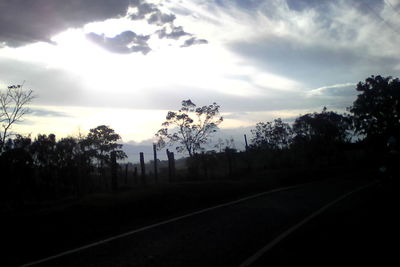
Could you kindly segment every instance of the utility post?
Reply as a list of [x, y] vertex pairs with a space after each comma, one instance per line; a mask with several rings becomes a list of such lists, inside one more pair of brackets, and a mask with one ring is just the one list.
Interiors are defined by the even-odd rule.
[[157, 153], [156, 144], [153, 144], [153, 148], [154, 160], [154, 172], [155, 182], [158, 183], [158, 175], [157, 160]]
[[117, 191], [118, 184], [117, 183], [117, 166], [116, 157], [116, 153], [117, 152], [113, 151], [111, 153], [111, 169], [112, 189], [114, 192]]
[[142, 152], [140, 152], [140, 158], [141, 172], [141, 176], [142, 184], [145, 184], [146, 183], [145, 176], [146, 176], [145, 171], [144, 153]]
[[167, 154], [168, 159], [169, 173], [169, 183], [170, 181], [171, 183], [175, 176], [175, 162], [174, 153], [169, 151], [168, 148], [166, 152]]

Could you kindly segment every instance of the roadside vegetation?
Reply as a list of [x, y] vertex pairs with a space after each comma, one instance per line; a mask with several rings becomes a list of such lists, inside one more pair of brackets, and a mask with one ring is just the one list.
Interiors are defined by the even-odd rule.
[[[40, 134], [36, 137], [24, 136], [12, 132], [12, 126], [23, 118], [29, 111], [28, 106], [34, 98], [33, 90], [26, 90], [20, 85], [9, 87], [1, 92], [1, 123], [0, 156], [1, 178], [0, 207], [3, 212], [40, 208], [47, 203], [75, 200], [91, 194], [125, 191], [135, 187], [154, 184], [180, 183], [193, 181], [250, 180], [255, 177], [266, 179], [290, 173], [293, 182], [318, 172], [321, 177], [336, 170], [344, 172], [357, 171], [368, 167], [375, 171], [379, 169], [388, 176], [392, 176], [398, 171], [395, 163], [398, 156], [398, 140], [400, 140], [400, 83], [399, 78], [372, 76], [359, 83], [356, 88], [359, 94], [347, 113], [340, 114], [325, 108], [321, 111], [302, 115], [296, 118], [291, 125], [279, 118], [269, 122], [260, 122], [255, 125], [250, 142], [245, 151], [237, 151], [233, 145], [235, 140], [224, 142], [220, 140], [218, 150], [206, 151], [203, 146], [209, 143], [212, 135], [223, 121], [218, 103], [199, 107], [190, 100], [182, 100], [182, 107], [177, 111], [169, 111], [161, 129], [156, 133], [158, 149], [170, 146], [189, 157], [173, 161], [173, 176], [171, 176], [171, 162], [156, 160], [146, 164], [147, 173], [139, 173], [138, 166], [131, 163], [117, 164], [118, 160], [126, 158], [118, 133], [108, 126], [102, 125], [91, 129], [88, 134], [77, 137], [65, 137], [58, 140], [54, 134]], [[158, 175], [153, 171], [155, 162]]]
[[[2, 236], [12, 254], [4, 260], [19, 264], [55, 253], [176, 216], [270, 189], [326, 179], [375, 179], [380, 176], [387, 178], [398, 175], [400, 128], [400, 81], [390, 77], [372, 76], [357, 85], [356, 90], [360, 93], [347, 113], [342, 114], [324, 109], [318, 112], [301, 115], [290, 124], [279, 118], [269, 122], [259, 122], [255, 126], [245, 151], [235, 150], [234, 140], [218, 140], [217, 150], [207, 151], [203, 149], [224, 119], [219, 114], [220, 106], [215, 103], [198, 108], [191, 100], [183, 100], [181, 110], [168, 112], [162, 127], [156, 134], [158, 141], [154, 148], [174, 147], [177, 152], [186, 153], [188, 157], [175, 160], [172, 152], [168, 152], [169, 161], [154, 160], [140, 166], [145, 173], [138, 170], [139, 165], [118, 162], [126, 157], [119, 142], [121, 138], [110, 126], [102, 125], [91, 129], [87, 135], [57, 139], [54, 134], [41, 134], [35, 137], [13, 134], [11, 130], [14, 122], [22, 120], [32, 99], [32, 91], [23, 91], [22, 86], [11, 86], [0, 94], [2, 101], [1, 121], [2, 125], [0, 159], [1, 177], [0, 202], [1, 214], [5, 217]], [[22, 105], [12, 101], [19, 99], [7, 96], [14, 90], [27, 100]], [[15, 118], [10, 120], [10, 110]], [[41, 245], [37, 244], [36, 240], [42, 240]], [[14, 256], [18, 252], [18, 263]]]

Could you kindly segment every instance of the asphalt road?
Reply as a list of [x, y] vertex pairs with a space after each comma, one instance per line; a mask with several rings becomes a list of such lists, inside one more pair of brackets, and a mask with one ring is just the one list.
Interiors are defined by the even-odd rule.
[[[300, 186], [293, 189], [280, 191], [231, 205], [222, 207], [147, 229], [124, 237], [38, 264], [38, 266], [238, 266], [270, 242], [289, 229], [329, 203], [366, 183], [366, 181], [328, 180]], [[287, 245], [285, 248], [279, 244], [273, 249], [255, 261], [253, 265], [262, 266], [269, 262], [273, 262], [277, 264], [297, 263], [300, 256], [309, 255], [315, 255], [314, 251], [310, 251], [304, 246], [309, 245], [321, 249], [324, 245], [320, 242], [329, 242], [329, 237], [325, 240], [319, 240], [320, 234], [325, 232], [327, 223], [332, 225], [332, 220], [342, 222], [339, 224], [346, 229], [346, 225], [352, 224], [352, 228], [345, 232], [339, 241], [345, 244], [347, 237], [357, 230], [358, 224], [350, 223], [346, 217], [351, 216], [354, 221], [372, 216], [369, 209], [364, 209], [377, 189], [370, 189], [354, 194], [332, 207], [332, 212], [325, 212], [310, 221], [280, 243]], [[374, 206], [378, 211], [381, 203]], [[361, 215], [356, 215], [360, 207]], [[337, 253], [336, 258], [344, 256]], [[300, 246], [303, 252], [297, 252]], [[320, 222], [320, 218], [326, 218]]]
[[399, 211], [400, 196], [398, 192], [399, 188], [395, 180], [377, 184], [350, 196], [337, 203], [301, 227], [277, 245], [253, 262], [250, 266], [355, 266], [399, 266], [399, 232], [398, 228], [400, 224]]

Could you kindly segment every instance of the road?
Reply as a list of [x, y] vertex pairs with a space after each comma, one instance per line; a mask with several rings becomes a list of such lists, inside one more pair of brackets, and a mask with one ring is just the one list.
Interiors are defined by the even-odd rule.
[[[292, 227], [333, 201], [350, 192], [365, 185], [366, 181], [328, 180], [304, 185], [295, 188], [275, 192], [237, 203], [209, 210], [136, 232], [120, 238], [42, 262], [37, 266], [238, 266], [253, 256], [258, 251]], [[314, 251], [306, 250], [306, 245], [313, 246], [313, 249], [324, 247], [321, 242], [329, 242], [329, 235], [324, 239], [319, 238], [324, 231], [337, 234], [338, 230], [332, 231], [332, 221], [338, 221], [341, 230], [346, 229], [346, 225], [355, 223], [348, 221], [347, 217], [353, 215], [352, 220], [367, 219], [374, 215], [364, 206], [371, 204], [371, 196], [375, 194], [377, 185], [353, 194], [334, 205], [299, 228], [268, 252], [256, 258], [250, 265], [263, 266], [270, 261], [278, 264], [295, 263], [303, 256], [303, 260], [308, 261], [307, 255], [315, 255]], [[346, 243], [346, 238], [357, 230], [357, 224], [345, 231], [338, 242]], [[336, 254], [336, 258], [341, 258], [349, 255], [343, 250]], [[380, 206], [376, 204], [373, 211], [379, 210]], [[362, 215], [357, 215], [359, 208]], [[374, 228], [369, 230], [374, 233]], [[298, 247], [302, 248], [299, 253]]]
[[250, 266], [290, 266], [298, 265], [303, 266], [399, 266], [398, 247], [399, 234], [398, 229], [400, 224], [399, 213], [399, 202], [398, 186], [392, 181], [377, 184], [349, 196], [308, 222], [260, 257], [256, 257]]

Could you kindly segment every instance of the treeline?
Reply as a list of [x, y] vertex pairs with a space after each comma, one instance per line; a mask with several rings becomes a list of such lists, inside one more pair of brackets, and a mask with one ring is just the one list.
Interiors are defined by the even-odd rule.
[[[398, 140], [400, 140], [400, 82], [398, 78], [375, 76], [371, 76], [364, 81], [358, 83], [356, 89], [359, 93], [352, 106], [348, 107], [348, 113], [340, 114], [325, 108], [320, 112], [309, 113], [296, 118], [293, 124], [286, 123], [279, 118], [269, 122], [259, 122], [252, 131], [251, 143], [246, 148], [246, 152], [237, 152], [233, 147], [227, 146], [224, 153], [218, 153], [214, 151], [200, 152], [202, 140], [195, 142], [193, 136], [202, 136], [201, 124], [193, 125], [187, 109], [188, 102], [183, 102], [183, 106], [179, 113], [173, 113], [167, 118], [166, 125], [170, 124], [181, 125], [182, 133], [168, 133], [166, 128], [159, 131], [161, 138], [169, 138], [170, 142], [179, 142], [183, 150], [186, 146], [196, 152], [189, 158], [188, 171], [192, 177], [220, 177], [224, 174], [230, 176], [250, 176], [254, 173], [264, 170], [297, 170], [312, 169], [327, 173], [334, 169], [343, 168], [347, 170], [380, 169], [384, 176], [393, 177], [398, 174], [399, 150]], [[197, 116], [203, 115], [205, 108], [197, 109], [193, 103], [189, 103]], [[206, 114], [210, 121], [215, 112]], [[215, 125], [211, 124], [209, 129], [213, 129]]]
[[201, 179], [211, 179], [243, 177], [250, 177], [261, 172], [287, 171], [318, 170], [340, 168], [354, 169], [364, 164], [368, 154], [368, 147], [355, 132], [353, 120], [349, 114], [339, 114], [324, 108], [322, 112], [305, 114], [295, 119], [293, 124], [286, 123], [279, 118], [269, 122], [259, 122], [251, 131], [252, 135], [245, 151], [238, 151], [232, 146], [232, 142], [226, 142], [227, 146], [219, 152], [213, 151], [205, 151], [187, 159], [187, 164], [186, 176], [197, 177]]
[[18, 135], [14, 138], [9, 138], [4, 144], [0, 155], [1, 181], [2, 185], [0, 194], [2, 209], [9, 209], [29, 203], [40, 203], [44, 201], [64, 198], [70, 196], [79, 196], [95, 190], [98, 183], [92, 183], [90, 177], [94, 176], [108, 181], [112, 159], [122, 159], [126, 157], [125, 153], [121, 150], [122, 145], [117, 143], [120, 137], [114, 130], [104, 125], [102, 125], [90, 130], [87, 136], [71, 137], [63, 138], [57, 141], [55, 134], [39, 135], [34, 139]]
[[400, 127], [400, 80], [389, 77], [373, 76], [357, 84], [358, 97], [348, 109], [349, 113], [342, 114], [324, 109], [320, 111], [299, 116], [291, 125], [278, 118], [272, 121], [257, 123], [245, 151], [237, 151], [233, 145], [233, 140], [226, 141], [224, 150], [219, 143], [219, 152], [202, 150], [203, 145], [210, 142], [209, 136], [216, 131], [223, 118], [219, 116], [219, 105], [215, 104], [199, 107], [189, 100], [182, 101], [182, 109], [176, 112], [169, 111], [161, 128], [157, 133], [158, 147], [162, 148], [166, 145], [174, 145], [177, 152], [186, 152], [190, 157], [175, 161], [173, 153], [168, 153], [169, 160], [165, 162], [154, 160], [145, 166], [144, 162], [140, 165], [127, 164], [118, 166], [117, 161], [126, 158], [126, 154], [121, 150], [120, 136], [107, 126], [103, 125], [91, 129], [87, 135], [57, 139], [54, 134], [40, 135], [34, 138], [17, 135], [13, 138], [5, 139], [5, 132], [0, 143], [0, 157], [1, 179], [0, 206], [1, 210], [13, 210], [59, 199], [74, 198], [90, 193], [117, 190], [118, 184], [127, 186], [157, 182], [171, 182], [187, 180], [222, 179], [247, 179], [259, 176], [266, 178], [285, 173], [293, 179], [303, 178], [316, 170], [322, 177], [337, 170], [360, 170], [364, 168], [380, 169], [390, 177], [398, 174]]

